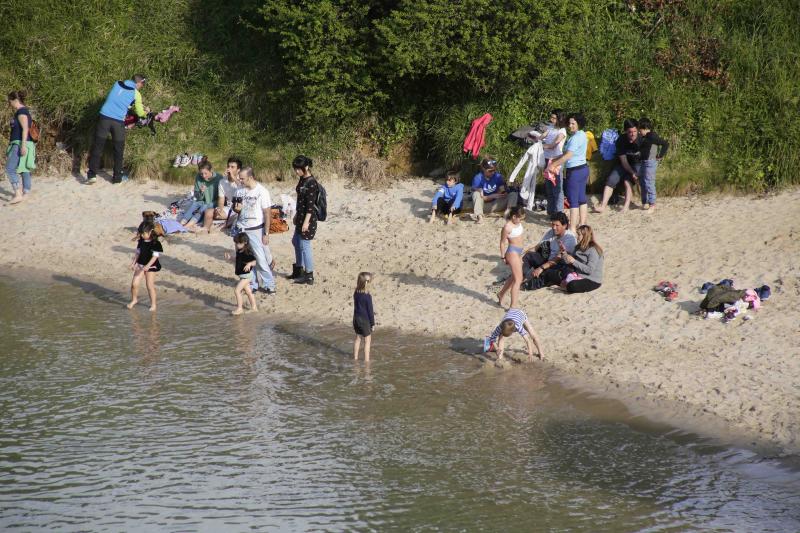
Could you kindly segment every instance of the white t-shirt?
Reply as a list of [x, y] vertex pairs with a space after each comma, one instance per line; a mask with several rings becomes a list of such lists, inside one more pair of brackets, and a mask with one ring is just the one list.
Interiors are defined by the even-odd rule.
[[264, 217], [263, 210], [271, 207], [271, 198], [269, 193], [265, 187], [261, 184], [257, 184], [251, 190], [246, 187], [239, 188], [235, 194], [242, 199], [242, 208], [238, 218], [238, 225], [243, 228], [255, 227], [264, 223]]
[[566, 138], [566, 132], [565, 128], [551, 128], [547, 132], [543, 140], [543, 145], [552, 144], [557, 139], [559, 135], [563, 135], [562, 139], [556, 147], [552, 149], [543, 149], [543, 154], [546, 159], [553, 159], [559, 157], [563, 154], [563, 149]]
[[228, 204], [231, 204], [234, 197], [240, 185], [234, 181], [235, 182], [230, 182], [227, 177], [223, 177], [220, 181], [220, 189], [219, 193], [221, 197], [223, 194], [226, 199]]

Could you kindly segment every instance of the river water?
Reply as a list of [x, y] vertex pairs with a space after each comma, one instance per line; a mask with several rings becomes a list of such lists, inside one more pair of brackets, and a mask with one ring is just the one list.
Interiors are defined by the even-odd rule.
[[[420, 339], [377, 331], [370, 365], [352, 363], [350, 330], [270, 323], [268, 314], [231, 318], [204, 301], [172, 301], [162, 293], [157, 317], [141, 307], [131, 313], [123, 307], [124, 296], [65, 276], [48, 282], [0, 277], [0, 529], [90, 531], [396, 530], [590, 531], [800, 531], [800, 471], [774, 460], [626, 415], [622, 405], [564, 388], [536, 365], [504, 370], [489, 369], [445, 340]], [[592, 404], [617, 413], [612, 419], [598, 415]]]

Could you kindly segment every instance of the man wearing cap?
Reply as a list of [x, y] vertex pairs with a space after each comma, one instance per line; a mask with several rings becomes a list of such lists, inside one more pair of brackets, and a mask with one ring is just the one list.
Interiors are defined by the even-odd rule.
[[472, 218], [479, 223], [482, 219], [486, 208], [490, 213], [503, 208], [507, 214], [510, 208], [517, 205], [518, 197], [516, 192], [507, 193], [505, 182], [501, 173], [497, 171], [497, 160], [490, 158], [485, 158], [481, 163], [481, 171], [473, 179], [471, 191], [473, 202], [473, 213]]
[[123, 175], [123, 160], [126, 132], [124, 120], [131, 107], [138, 118], [145, 118], [150, 109], [143, 107], [141, 95], [139, 91], [146, 83], [146, 78], [138, 73], [132, 80], [118, 81], [110, 90], [100, 111], [100, 118], [96, 128], [94, 141], [90, 154], [87, 176], [87, 183], [92, 184], [96, 182], [96, 176], [107, 137], [110, 133], [114, 147], [114, 158], [113, 183], [119, 183], [127, 178]]

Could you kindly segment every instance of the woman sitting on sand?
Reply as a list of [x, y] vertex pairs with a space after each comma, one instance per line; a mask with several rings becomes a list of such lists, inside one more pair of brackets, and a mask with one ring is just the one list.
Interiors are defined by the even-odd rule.
[[508, 278], [498, 294], [498, 301], [501, 306], [506, 293], [511, 289], [511, 299], [510, 308], [517, 308], [520, 286], [523, 278], [522, 257], [524, 248], [523, 237], [524, 229], [521, 222], [525, 215], [524, 207], [520, 206], [510, 208], [507, 218], [507, 222], [501, 231], [500, 250], [503, 261], [512, 269], [512, 276]]
[[601, 247], [594, 239], [592, 227], [586, 225], [578, 226], [577, 233], [578, 243], [572, 256], [564, 250], [560, 255], [569, 270], [561, 285], [570, 293], [580, 293], [593, 291], [601, 286], [603, 275], [604, 255]]

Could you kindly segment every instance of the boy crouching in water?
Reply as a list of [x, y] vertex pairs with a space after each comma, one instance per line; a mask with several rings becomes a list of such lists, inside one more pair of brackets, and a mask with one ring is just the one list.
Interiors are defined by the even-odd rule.
[[543, 351], [538, 337], [531, 325], [525, 312], [520, 309], [512, 309], [508, 310], [500, 323], [489, 336], [484, 339], [483, 352], [496, 351], [497, 355], [497, 363], [503, 362], [504, 358], [505, 339], [513, 334], [514, 331], [518, 332], [526, 342], [528, 354], [528, 362], [532, 362], [534, 358], [533, 348], [536, 348], [539, 359], [543, 360]]

